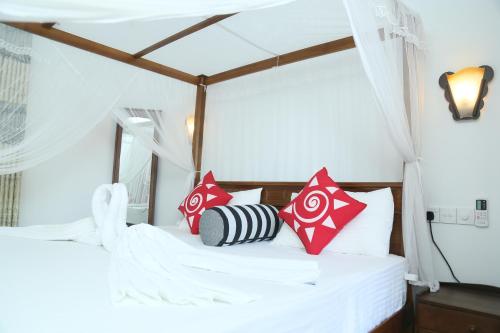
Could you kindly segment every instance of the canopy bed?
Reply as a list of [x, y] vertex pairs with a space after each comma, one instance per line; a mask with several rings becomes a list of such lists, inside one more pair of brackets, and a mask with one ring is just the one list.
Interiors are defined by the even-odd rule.
[[[364, 69], [376, 95], [379, 108], [383, 115], [393, 142], [405, 162], [403, 183], [338, 183], [342, 188], [355, 192], [365, 192], [390, 187], [394, 198], [394, 219], [390, 242], [390, 256], [373, 265], [362, 258], [351, 267], [338, 264], [335, 272], [321, 286], [330, 298], [359, 298], [345, 314], [351, 323], [342, 323], [342, 331], [400, 332], [405, 311], [411, 311], [411, 294], [406, 298], [405, 264], [397, 258], [404, 255], [409, 266], [406, 278], [415, 284], [428, 286], [433, 290], [440, 288], [434, 277], [430, 248], [430, 242], [425, 221], [419, 162], [419, 123], [418, 116], [421, 106], [419, 90], [420, 23], [417, 16], [398, 1], [389, 1], [383, 5], [359, 0], [343, 0], [352, 32], [351, 36], [275, 56], [211, 75], [194, 75], [144, 58], [150, 53], [230, 17], [238, 16], [237, 12], [274, 5], [288, 1], [243, 1], [238, 5], [214, 5], [209, 8], [199, 2], [194, 6], [160, 7], [153, 10], [146, 3], [141, 10], [135, 6], [125, 6], [121, 11], [89, 10], [79, 13], [78, 8], [70, 3], [59, 12], [46, 11], [34, 3], [19, 7], [10, 4], [0, 11], [1, 17], [9, 26], [154, 73], [174, 79], [180, 82], [146, 87], [134, 84], [134, 76], [111, 88], [112, 96], [100, 96], [101, 87], [91, 86], [85, 72], [78, 68], [74, 71], [81, 79], [76, 87], [96, 96], [89, 108], [89, 114], [82, 118], [76, 134], [62, 133], [59, 138], [72, 137], [64, 142], [60, 141], [51, 148], [51, 139], [10, 147], [9, 154], [0, 155], [0, 173], [11, 173], [24, 170], [49, 158], [68, 147], [82, 137], [106, 115], [103, 109], [113, 114], [118, 124], [113, 181], [122, 179], [119, 169], [123, 130], [135, 136], [153, 155], [150, 168], [151, 184], [149, 191], [149, 223], [152, 223], [157, 163], [164, 158], [186, 172], [186, 188], [190, 189], [199, 181], [202, 168], [203, 139], [206, 99], [211, 85], [304, 60], [356, 48], [359, 52]], [[103, 22], [217, 14], [141, 50], [133, 52], [125, 52], [58, 29], [57, 23], [68, 21]], [[149, 108], [140, 115], [155, 127], [153, 137], [146, 138], [137, 122], [129, 122], [131, 105], [127, 105], [127, 93], [136, 89], [141, 93], [159, 96], [179, 84], [196, 86], [195, 95], [170, 93], [176, 99], [195, 97], [194, 130], [191, 146], [183, 134], [185, 114], [172, 112], [161, 112], [161, 117], [152, 115]], [[298, 192], [306, 183], [276, 182], [247, 182], [238, 180], [218, 182], [219, 186], [228, 191], [262, 188], [262, 203], [282, 208], [289, 202], [292, 192]], [[277, 330], [280, 321], [273, 322], [265, 312], [267, 305], [276, 313], [281, 313], [269, 299], [276, 298], [281, 306], [294, 301], [265, 292], [264, 301], [255, 303], [255, 317], [242, 319], [240, 315], [250, 309], [235, 307], [234, 317], [242, 321], [228, 323], [226, 329], [244, 331], [257, 320], [262, 324], [262, 330]], [[105, 325], [121, 324], [124, 331], [144, 328], [144, 321], [153, 328], [165, 321], [151, 321], [147, 311], [137, 310], [137, 321], [129, 310], [118, 310], [111, 308], [108, 301], [101, 309], [113, 314], [114, 320]], [[88, 250], [81, 245], [52, 244], [48, 250], [62, 262], [68, 261], [59, 251], [68, 251], [78, 257]], [[40, 249], [41, 244], [31, 241], [16, 242], [6, 239], [0, 244], [9, 247]], [[83, 276], [95, 282], [105, 269], [101, 267], [85, 267]], [[354, 296], [353, 289], [368, 293], [374, 290], [390, 290], [387, 294], [365, 299], [363, 294]], [[347, 271], [348, 279], [359, 278], [345, 290], [336, 278], [342, 278], [341, 270]], [[104, 266], [109, 256], [91, 248], [96, 265]], [[373, 313], [382, 304], [391, 304], [387, 313], [374, 313], [372, 318], [358, 318], [361, 313]], [[7, 278], [12, 279], [17, 275], [35, 274], [10, 262], [13, 273]], [[81, 310], [101, 308], [91, 294], [83, 304]], [[329, 267], [329, 261], [345, 261], [342, 256], [326, 256], [320, 259], [320, 267]], [[316, 327], [320, 331], [336, 328], [341, 316]], [[291, 306], [283, 316], [296, 316], [304, 311], [304, 307]], [[169, 319], [190, 317], [189, 311], [175, 309]], [[99, 329], [92, 322], [106, 321], [89, 319], [82, 325], [87, 331]], [[39, 133], [46, 134], [56, 125], [50, 123], [41, 125]], [[49, 311], [62, 311], [70, 318], [75, 315], [61, 308], [50, 306]], [[45, 319], [45, 323], [55, 332], [60, 326]], [[57, 268], [47, 264], [46, 276], [51, 276]], [[319, 318], [305, 318], [304, 329]], [[258, 250], [266, 256], [267, 244], [259, 244]], [[69, 282], [62, 284], [66, 290], [73, 290], [77, 287]], [[0, 323], [10, 329], [14, 329], [15, 317], [12, 322]], [[286, 295], [290, 290], [277, 288], [277, 294]], [[58, 113], [61, 119], [71, 118], [71, 110], [68, 114]], [[370, 273], [359, 270], [361, 266], [373, 268]], [[379, 281], [374, 277], [377, 273], [386, 276]], [[19, 131], [29, 139], [31, 135], [23, 129]], [[200, 329], [193, 324], [186, 331]], [[61, 305], [68, 300], [61, 296], [59, 300]], [[80, 281], [81, 285], [92, 288], [90, 284]], [[368, 308], [358, 306], [365, 301]], [[154, 309], [151, 313], [158, 317], [159, 313]], [[31, 59], [35, 60], [39, 54], [32, 54]], [[256, 290], [267, 289], [262, 286], [256, 286]], [[13, 304], [12, 309], [23, 305]], [[330, 301], [315, 299], [320, 303]], [[57, 125], [64, 127], [64, 120]], [[40, 23], [24, 23], [33, 20]], [[307, 292], [300, 297], [309, 297]], [[376, 284], [370, 286], [368, 280]]]
[[[203, 329], [207, 331], [237, 332], [285, 332], [312, 329], [321, 332], [339, 331], [344, 332], [401, 332], [404, 319], [410, 310], [409, 299], [406, 303], [406, 283], [403, 278], [406, 264], [402, 258], [401, 209], [402, 183], [340, 183], [343, 189], [354, 191], [369, 191], [390, 187], [393, 193], [395, 203], [394, 220], [390, 243], [391, 255], [383, 258], [324, 253], [318, 258], [322, 273], [317, 287], [303, 286], [299, 287], [241, 278], [217, 276], [230, 286], [260, 293], [263, 298], [249, 304], [216, 305], [201, 307], [172, 305], [160, 306], [123, 305], [115, 307], [110, 303], [106, 274], [109, 264], [109, 256], [103, 249], [73, 242], [43, 242], [36, 240], [7, 237], [0, 235], [0, 259], [4, 265], [5, 272], [0, 285], [0, 296], [9, 303], [0, 302], [0, 308], [4, 314], [0, 322], [5, 332], [22, 332], [36, 329], [42, 332], [105, 332], [111, 330], [129, 332], [166, 326], [176, 331], [193, 332]], [[219, 182], [226, 190], [239, 190], [263, 187], [262, 202], [280, 207], [287, 203], [289, 194], [302, 188], [304, 183], [234, 182]], [[307, 259], [307, 255], [298, 249], [278, 248], [266, 242], [261, 243], [209, 249], [213, 251], [248, 256]], [[203, 246], [199, 239], [175, 227], [162, 227], [185, 242], [196, 247]], [[221, 325], [219, 315], [222, 308], [227, 315]], [[35, 265], [18, 265], [34, 259]], [[42, 307], [36, 308], [29, 305], [44, 303]], [[351, 302], [348, 307], [345, 303], [346, 297]], [[23, 320], [24, 316], [29, 316], [31, 320]]]

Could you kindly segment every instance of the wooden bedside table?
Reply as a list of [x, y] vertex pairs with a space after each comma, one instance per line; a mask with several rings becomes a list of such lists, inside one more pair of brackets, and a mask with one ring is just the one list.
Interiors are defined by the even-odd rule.
[[416, 330], [417, 333], [468, 333], [472, 332], [481, 333], [500, 333], [500, 291], [496, 288], [449, 285], [443, 285], [438, 293], [425, 293], [417, 297]]

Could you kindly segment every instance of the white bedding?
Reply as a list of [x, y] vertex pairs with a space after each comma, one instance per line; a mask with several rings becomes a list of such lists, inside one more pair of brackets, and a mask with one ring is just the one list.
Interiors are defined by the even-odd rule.
[[[268, 282], [230, 277], [220, 274], [200, 271], [199, 274], [207, 274], [228, 286], [264, 296], [256, 302], [243, 305], [217, 305], [202, 307], [163, 305], [155, 307], [147, 306], [128, 306], [116, 307], [111, 304], [107, 275], [109, 264], [109, 255], [103, 248], [70, 242], [50, 242], [0, 236], [0, 333], [43, 333], [74, 332], [97, 333], [160, 332], [331, 332], [342, 333], [367, 332], [401, 308], [404, 303], [406, 292], [404, 277], [406, 266], [404, 258], [393, 256], [384, 258], [326, 253], [314, 258], [320, 262], [321, 274], [317, 286], [289, 286]], [[259, 243], [220, 248], [208, 248], [213, 251], [235, 254], [298, 259], [311, 259], [302, 249], [276, 248], [267, 243]], [[192, 245], [203, 246], [200, 239], [176, 228], [167, 230]]]

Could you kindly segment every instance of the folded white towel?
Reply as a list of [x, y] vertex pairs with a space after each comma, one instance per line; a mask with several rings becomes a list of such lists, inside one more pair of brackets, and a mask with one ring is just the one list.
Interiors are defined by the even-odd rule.
[[314, 261], [261, 258], [221, 254], [195, 248], [181, 241], [177, 238], [164, 230], [145, 224], [140, 224], [131, 227], [121, 236], [117, 242], [111, 257], [110, 284], [113, 301], [117, 303], [131, 299], [145, 304], [163, 302], [198, 305], [216, 302], [235, 303], [245, 303], [258, 299], [258, 295], [253, 295], [230, 289], [211, 280], [207, 280], [194, 272], [193, 268], [229, 274], [249, 278], [274, 281], [284, 284], [295, 283], [313, 283], [317, 280], [319, 273], [318, 263]]
[[183, 264], [179, 254], [190, 250], [190, 246], [180, 241], [158, 228], [145, 224], [138, 224], [127, 229], [117, 242], [111, 257], [111, 263], [109, 277], [111, 296], [114, 303], [128, 303], [132, 302], [146, 304], [167, 303], [183, 305], [201, 305], [215, 302], [238, 303], [246, 303], [258, 298], [254, 295], [249, 295], [236, 290], [229, 289], [212, 281], [208, 281], [196, 275], [194, 271]]
[[126, 219], [128, 199], [128, 194], [125, 185], [121, 184], [106, 184], [98, 187], [94, 193], [92, 200], [92, 209], [94, 217], [89, 217], [73, 222], [65, 224], [47, 225], [39, 225], [24, 227], [0, 227], [0, 235], [5, 235], [26, 238], [53, 241], [73, 241], [95, 245], [102, 245], [110, 251], [115, 241], [126, 228]]

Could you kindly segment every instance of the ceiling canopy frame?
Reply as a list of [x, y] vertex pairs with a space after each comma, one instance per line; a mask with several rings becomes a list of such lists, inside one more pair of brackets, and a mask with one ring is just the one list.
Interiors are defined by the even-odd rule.
[[195, 119], [192, 146], [193, 160], [196, 174], [195, 183], [199, 181], [200, 175], [202, 158], [203, 136], [206, 96], [206, 89], [208, 85], [214, 84], [277, 67], [354, 48], [356, 47], [353, 37], [351, 36], [320, 44], [283, 54], [211, 75], [207, 76], [203, 74], [195, 75], [143, 58], [146, 55], [176, 41], [237, 14], [216, 15], [187, 28], [133, 54], [69, 33], [54, 27], [56, 23], [3, 22], [15, 28], [102, 56], [188, 83], [197, 86], [196, 99], [194, 114]]
[[[355, 44], [352, 36], [339, 39], [309, 47], [276, 56], [208, 76], [203, 74], [195, 75], [143, 58], [146, 55], [172, 43], [237, 14], [216, 15], [169, 36], [164, 39], [137, 52], [132, 54], [61, 30], [54, 27], [56, 23], [3, 22], [4, 24], [68, 45], [118, 61], [195, 85], [201, 84], [205, 86], [225, 81], [242, 76], [293, 63], [353, 48]], [[203, 76], [203, 82], [200, 81]]]
[[166, 38], [134, 54], [134, 57], [140, 58], [156, 50], [187, 36], [203, 29], [219, 22], [236, 14], [237, 13], [232, 14], [220, 15], [213, 16], [207, 19], [189, 27]]

